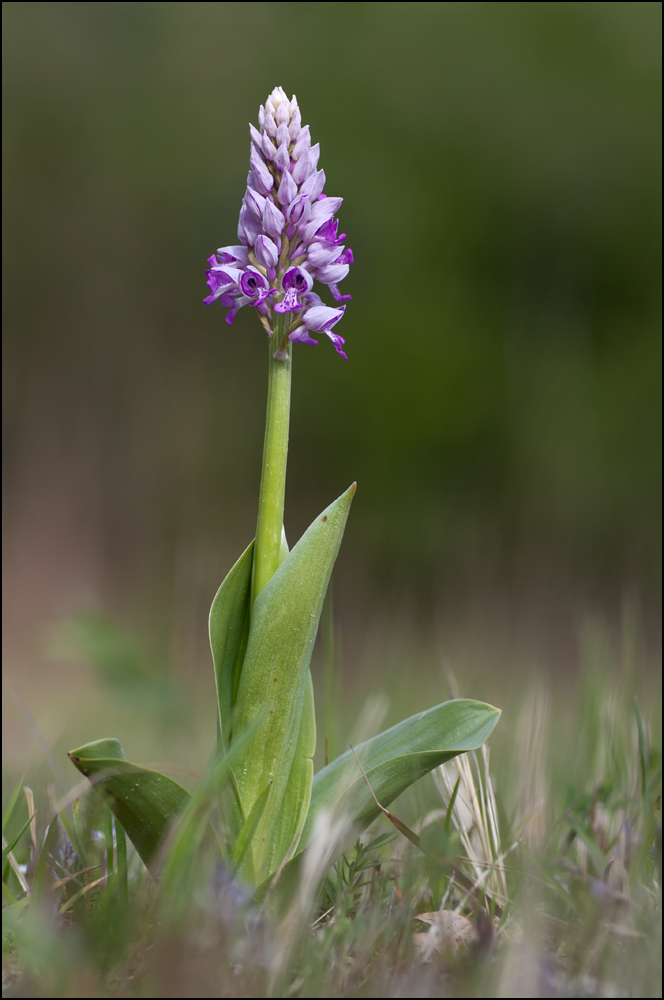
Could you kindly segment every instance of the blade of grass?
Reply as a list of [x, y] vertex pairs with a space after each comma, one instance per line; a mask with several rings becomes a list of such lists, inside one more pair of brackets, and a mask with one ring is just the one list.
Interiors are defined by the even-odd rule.
[[23, 783], [23, 777], [21, 777], [14, 790], [3, 813], [2, 824], [2, 833], [4, 833], [6, 826], [12, 815], [20, 794]]
[[2, 867], [3, 871], [8, 858], [9, 853], [12, 852], [32, 822], [34, 817], [30, 816], [23, 826], [18, 834], [8, 843], [6, 843], [3, 837], [2, 862]]
[[110, 809], [106, 806], [105, 813], [105, 821], [104, 825], [105, 829], [106, 858], [107, 874], [107, 888], [109, 892], [112, 891], [112, 876], [114, 872], [114, 842], [113, 819], [113, 815]]
[[[260, 820], [263, 814], [271, 787], [271, 782], [256, 801], [237, 839], [231, 855], [231, 865], [235, 873], [241, 868], [244, 861]], [[251, 877], [248, 872], [248, 877]]]
[[[25, 878], [12, 851], [8, 851], [7, 859], [23, 891], [30, 895], [30, 890]], [[6, 843], [4, 836], [2, 838], [3, 848], [5, 847]], [[5, 887], [3, 881], [3, 889]]]
[[51, 857], [53, 849], [57, 840], [59, 825], [59, 818], [57, 814], [51, 821], [48, 827], [42, 848], [38, 858], [33, 885], [33, 894], [36, 899], [40, 898], [45, 887], [46, 873], [50, 866]]
[[128, 873], [127, 850], [127, 841], [125, 832], [123, 827], [119, 820], [115, 816], [114, 820], [115, 826], [116, 848], [117, 871], [119, 887], [119, 892], [121, 901], [125, 906], [128, 902]]
[[371, 795], [377, 807], [401, 833], [417, 847], [422, 850], [419, 836], [388, 810], [379, 802], [373, 790], [365, 772], [355, 752], [354, 748], [350, 744], [350, 748], [353, 754]]
[[635, 694], [634, 699], [634, 703], [638, 732], [640, 763], [641, 768], [642, 790], [642, 796], [648, 807], [647, 799], [649, 783], [648, 778], [648, 759], [647, 738], [637, 697]]
[[445, 834], [449, 835], [451, 831], [452, 819], [452, 814], [458, 793], [461, 780], [461, 776], [459, 776], [456, 782], [451, 796], [449, 800], [444, 827]]
[[66, 912], [82, 897], [91, 890], [106, 880], [109, 877], [105, 874], [99, 878], [89, 883], [63, 904], [60, 910], [60, 914], [64, 914]]

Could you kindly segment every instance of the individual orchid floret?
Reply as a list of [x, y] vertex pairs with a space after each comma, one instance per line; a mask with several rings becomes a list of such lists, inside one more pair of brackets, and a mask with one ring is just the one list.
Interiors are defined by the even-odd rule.
[[257, 240], [254, 249], [255, 256], [259, 264], [269, 270], [276, 269], [279, 256], [279, 252], [275, 243], [268, 236], [260, 235]]
[[328, 308], [312, 290], [315, 280], [327, 286], [336, 302], [346, 302], [352, 296], [340, 294], [338, 284], [346, 277], [353, 262], [353, 252], [343, 244], [345, 234], [337, 235], [338, 222], [335, 217], [344, 199], [324, 195], [325, 172], [318, 169], [320, 144], [313, 144], [308, 124], [303, 126], [296, 98], [289, 100], [281, 87], [276, 87], [258, 113], [258, 128], [250, 124], [250, 168], [238, 223], [240, 245], [225, 247], [210, 259], [206, 277], [210, 293], [204, 301], [208, 305], [218, 299], [231, 310], [226, 320], [231, 323], [239, 308], [247, 304], [257, 308], [261, 322], [269, 337], [276, 333], [280, 341], [275, 357], [280, 360], [287, 356], [287, 341], [315, 343], [308, 331], [326, 333], [342, 356], [343, 339], [331, 329], [341, 318], [345, 308]]
[[345, 305], [338, 308], [331, 308], [323, 304], [318, 296], [311, 294], [308, 299], [313, 300], [311, 305], [306, 309], [301, 317], [301, 324], [289, 333], [289, 340], [313, 344], [319, 343], [309, 337], [309, 332], [322, 333], [328, 336], [341, 356], [347, 358], [343, 348], [345, 341], [341, 336], [333, 332], [333, 328], [343, 316], [345, 311]]
[[270, 287], [266, 278], [259, 271], [249, 268], [242, 273], [240, 280], [240, 287], [244, 296], [251, 300], [253, 305], [260, 306], [268, 296], [274, 292]]
[[216, 252], [220, 259], [220, 264], [248, 265], [249, 261], [247, 246], [236, 245], [219, 248]]
[[210, 290], [210, 295], [203, 300], [207, 306], [211, 304], [230, 290], [237, 290], [242, 271], [239, 269], [228, 266], [222, 266], [218, 261], [216, 255], [213, 254], [208, 260], [210, 267], [206, 272], [206, 282]]
[[313, 287], [313, 277], [301, 267], [297, 266], [287, 271], [282, 280], [282, 289], [285, 294], [283, 300], [274, 304], [274, 311], [282, 314], [300, 309], [305, 305], [306, 297]]

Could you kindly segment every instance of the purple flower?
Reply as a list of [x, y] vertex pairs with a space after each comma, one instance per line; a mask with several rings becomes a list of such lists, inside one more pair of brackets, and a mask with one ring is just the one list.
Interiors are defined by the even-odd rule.
[[282, 280], [282, 288], [285, 294], [284, 299], [280, 302], [275, 303], [273, 308], [276, 312], [281, 314], [302, 308], [304, 302], [301, 297], [310, 292], [313, 285], [313, 277], [301, 267], [297, 266], [287, 271]]
[[352, 298], [351, 294], [343, 295], [339, 291], [337, 283], [333, 282], [328, 282], [328, 286], [333, 297], [337, 302], [343, 302], [350, 301]]
[[245, 265], [249, 264], [248, 253], [246, 246], [237, 245], [220, 248], [215, 252], [219, 255], [221, 264], [232, 264], [239, 263]]
[[216, 255], [213, 254], [208, 260], [210, 267], [206, 272], [206, 280], [211, 294], [203, 300], [206, 305], [210, 305], [225, 292], [231, 289], [237, 289], [242, 272], [240, 269], [234, 268], [229, 266], [223, 267], [217, 260]]
[[298, 198], [298, 190], [296, 182], [292, 175], [286, 169], [283, 173], [281, 182], [278, 191], [278, 197], [279, 203], [283, 206], [289, 206]]
[[336, 302], [346, 302], [351, 295], [341, 295], [337, 284], [345, 278], [353, 261], [353, 252], [342, 244], [346, 234], [337, 235], [338, 223], [335, 216], [344, 199], [324, 195], [325, 172], [318, 169], [320, 144], [312, 144], [309, 126], [303, 126], [296, 98], [288, 99], [282, 88], [276, 87], [258, 113], [258, 128], [250, 125], [250, 169], [238, 224], [239, 245], [224, 247], [209, 259], [206, 279], [210, 292], [204, 301], [208, 305], [218, 299], [231, 310], [226, 318], [230, 324], [241, 307], [252, 304], [260, 313], [262, 325], [270, 337], [274, 330], [281, 339], [275, 358], [285, 358], [288, 340], [315, 344], [309, 333], [325, 333], [343, 357], [343, 340], [332, 328], [343, 317], [345, 306], [329, 308], [312, 289], [315, 280], [327, 285]]
[[290, 165], [290, 157], [288, 151], [288, 142], [284, 141], [279, 147], [274, 159], [274, 165], [277, 170], [281, 172], [287, 171]]
[[297, 142], [296, 142], [292, 152], [292, 158], [296, 161], [311, 147], [310, 130], [309, 126], [306, 126], [301, 129]]
[[253, 245], [262, 231], [261, 222], [255, 218], [243, 201], [238, 223], [238, 237], [245, 245], [249, 246]]
[[274, 144], [267, 134], [263, 132], [261, 144], [260, 149], [268, 161], [273, 161], [276, 154], [277, 150]]
[[343, 317], [346, 306], [331, 308], [324, 305], [315, 303], [304, 312], [302, 318], [302, 325], [289, 334], [289, 339], [293, 341], [318, 344], [308, 336], [310, 332], [324, 333], [329, 337], [338, 353], [346, 359], [346, 355], [342, 348], [345, 342], [344, 338], [332, 331], [333, 326]]
[[278, 125], [276, 138], [277, 148], [284, 144], [288, 147], [291, 141], [288, 126], [285, 121]]
[[257, 183], [258, 183], [260, 192], [266, 196], [272, 188], [274, 181], [265, 161], [255, 146], [252, 145], [250, 155], [250, 166]]
[[299, 108], [296, 103], [294, 96], [291, 103], [295, 103], [295, 108], [291, 116], [291, 120], [289, 126], [289, 136], [292, 141], [296, 142], [298, 139], [301, 132], [301, 117]]
[[307, 244], [312, 241], [314, 237], [324, 224], [331, 220], [343, 201], [342, 197], [329, 198], [321, 194], [318, 199], [312, 206], [309, 221], [302, 231], [302, 235], [303, 241]]
[[266, 199], [252, 188], [247, 187], [244, 199], [243, 204], [251, 215], [260, 223], [262, 219], [263, 212], [265, 207]]
[[300, 194], [306, 194], [311, 202], [314, 202], [322, 192], [326, 181], [325, 171], [321, 170], [316, 173], [311, 175], [307, 179], [302, 185], [300, 189]]
[[270, 199], [266, 199], [263, 214], [263, 227], [265, 232], [271, 236], [278, 237], [285, 227], [285, 219], [282, 213], [274, 204]]
[[291, 202], [286, 213], [286, 217], [289, 224], [295, 227], [306, 224], [310, 215], [311, 206], [307, 195], [300, 194]]
[[255, 255], [259, 263], [266, 268], [276, 268], [279, 254], [277, 247], [273, 241], [266, 236], [260, 235], [257, 240], [254, 249]]
[[259, 305], [275, 290], [270, 288], [268, 281], [261, 273], [252, 268], [248, 268], [242, 274], [240, 280], [240, 285], [243, 295], [250, 299], [254, 305]]
[[316, 172], [320, 155], [320, 144], [316, 143], [309, 151], [309, 173], [312, 174]]
[[342, 263], [332, 263], [316, 269], [316, 277], [322, 282], [326, 284], [332, 283], [336, 284], [348, 275], [349, 265]]
[[301, 185], [309, 176], [311, 172], [310, 167], [309, 151], [307, 151], [296, 161], [292, 167], [292, 171], [290, 175], [293, 181], [296, 185]]
[[249, 303], [251, 300], [244, 296], [236, 296], [229, 294], [223, 294], [221, 297], [221, 304], [227, 307], [230, 307], [230, 311], [226, 315], [225, 319], [228, 324], [232, 325], [236, 315], [240, 308]]

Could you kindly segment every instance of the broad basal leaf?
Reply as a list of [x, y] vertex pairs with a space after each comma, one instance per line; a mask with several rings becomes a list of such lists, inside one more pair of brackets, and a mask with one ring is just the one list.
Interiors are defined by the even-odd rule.
[[[250, 630], [237, 697], [237, 716], [234, 731], [240, 733], [259, 716], [263, 716], [256, 735], [251, 740], [245, 760], [236, 773], [244, 814], [248, 817], [257, 799], [268, 783], [272, 782], [271, 791], [252, 844], [253, 867], [257, 877], [265, 877], [279, 864], [295, 836], [310, 794], [310, 764], [313, 736], [309, 718], [307, 738], [299, 741], [305, 695], [309, 681], [308, 670], [324, 597], [343, 533], [350, 505], [355, 489], [354, 485], [316, 519], [257, 597], [252, 608]], [[298, 787], [297, 798], [284, 807], [284, 798], [292, 777], [292, 788]]]
[[128, 762], [119, 742], [114, 739], [103, 739], [85, 745], [69, 753], [69, 757], [81, 773], [88, 777], [94, 785], [105, 793], [110, 807], [124, 828], [140, 856], [148, 868], [152, 866], [172, 822], [189, 801], [190, 795], [183, 787], [163, 774]]
[[[463, 752], [478, 749], [488, 738], [500, 716], [500, 710], [481, 702], [459, 699], [444, 703], [407, 719], [354, 749], [375, 794], [381, 804], [386, 807], [411, 784], [434, 768]], [[350, 750], [319, 772], [314, 779], [309, 811], [299, 849], [303, 849], [310, 840], [317, 814], [323, 809], [343, 812], [356, 828], [366, 828], [380, 813], [359, 770], [354, 754]]]
[[[500, 710], [482, 702], [460, 699], [444, 703], [408, 719], [354, 749], [373, 791], [381, 805], [386, 807], [410, 785], [436, 767], [461, 753], [477, 749], [488, 739], [500, 716]], [[299, 842], [296, 857], [286, 865], [280, 880], [277, 893], [281, 903], [288, 898], [297, 880], [305, 849], [311, 841], [317, 817], [324, 813], [330, 813], [330, 820], [344, 818], [348, 837], [340, 841], [329, 863], [333, 863], [347, 848], [354, 837], [378, 817], [380, 811], [359, 768], [353, 752], [349, 751], [318, 772], [314, 779], [309, 810], [303, 834]], [[270, 883], [267, 879], [259, 889], [259, 897], [264, 895]]]

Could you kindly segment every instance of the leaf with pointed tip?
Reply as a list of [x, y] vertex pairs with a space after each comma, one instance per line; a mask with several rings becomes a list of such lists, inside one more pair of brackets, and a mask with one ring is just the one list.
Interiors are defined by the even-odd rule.
[[85, 745], [69, 753], [69, 757], [80, 772], [90, 779], [91, 783], [104, 792], [110, 807], [124, 828], [148, 869], [153, 865], [171, 824], [190, 799], [189, 793], [175, 781], [156, 771], [127, 762], [121, 744], [116, 739], [103, 739]]
[[[477, 749], [488, 739], [500, 716], [500, 710], [485, 703], [464, 699], [444, 703], [407, 719], [354, 749], [373, 792], [380, 804], [386, 807], [407, 788], [434, 768], [464, 752]], [[285, 866], [277, 892], [284, 899], [296, 882], [304, 850], [311, 842], [317, 817], [326, 812], [345, 819], [349, 835], [340, 842], [330, 863], [340, 856], [358, 834], [380, 815], [380, 810], [359, 768], [352, 751], [348, 751], [316, 774], [313, 784], [310, 807], [296, 857]], [[259, 898], [268, 889], [266, 881], [259, 889]]]
[[[488, 739], [500, 716], [500, 710], [484, 703], [457, 698], [409, 718], [354, 749], [380, 804], [386, 807], [404, 790], [435, 767], [464, 752], [477, 749]], [[317, 814], [322, 809], [342, 810], [354, 824], [364, 828], [376, 818], [380, 812], [359, 770], [352, 751], [348, 751], [315, 775], [309, 812], [300, 845], [301, 850], [309, 842]]]
[[[355, 489], [354, 485], [317, 517], [257, 597], [252, 608], [249, 637], [240, 678], [234, 732], [240, 733], [261, 713], [265, 713], [256, 735], [250, 743], [244, 764], [238, 767], [236, 775], [245, 816], [249, 815], [256, 801], [268, 782], [272, 781], [272, 790], [252, 843], [253, 868], [258, 878], [267, 877], [278, 865], [295, 836], [302, 813], [308, 802], [311, 787], [310, 764], [312, 733], [311, 718], [308, 714], [301, 743], [299, 738], [308, 683], [308, 670], [324, 597], [341, 540]], [[291, 779], [294, 796], [285, 802]], [[296, 753], [298, 762], [293, 772]]]

